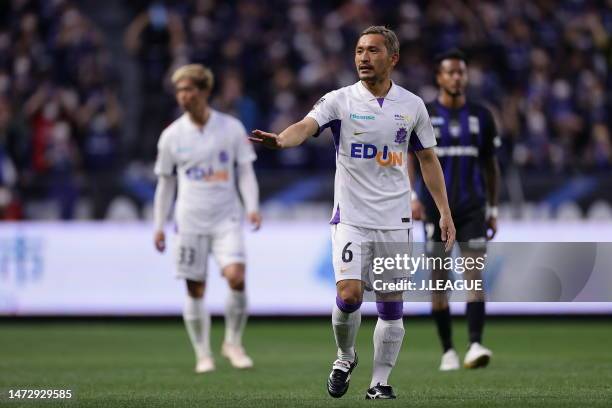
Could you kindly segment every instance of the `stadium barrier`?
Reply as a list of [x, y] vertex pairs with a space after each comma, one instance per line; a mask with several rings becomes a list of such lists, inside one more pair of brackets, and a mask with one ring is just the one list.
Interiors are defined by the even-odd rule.
[[[154, 251], [152, 228], [149, 223], [42, 222], [0, 223], [0, 315], [28, 316], [47, 315], [173, 315], [181, 313], [184, 296], [183, 283], [173, 277], [173, 234], [169, 234], [168, 250], [162, 255]], [[260, 232], [246, 231], [247, 253], [247, 286], [249, 294], [249, 309], [253, 315], [328, 315], [336, 295], [331, 260], [330, 229], [324, 222], [308, 223], [272, 222], [265, 224]], [[561, 242], [612, 242], [612, 223], [502, 222], [496, 242]], [[612, 302], [495, 302], [488, 306], [489, 314], [589, 314], [612, 313]], [[206, 301], [213, 314], [222, 315], [227, 288], [215, 264], [210, 261]], [[407, 314], [429, 314], [429, 303], [415, 302], [404, 307]], [[462, 302], [452, 303], [452, 311], [459, 314], [464, 310]], [[422, 241], [422, 227], [415, 226], [415, 240]], [[374, 313], [373, 304], [364, 304], [364, 313]], [[611, 265], [609, 256], [598, 260], [599, 264]], [[505, 268], [512, 270], [513, 264], [507, 264]]]

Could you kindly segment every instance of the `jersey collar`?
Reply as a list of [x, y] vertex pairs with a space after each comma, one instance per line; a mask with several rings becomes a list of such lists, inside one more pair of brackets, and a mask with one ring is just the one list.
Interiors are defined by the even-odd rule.
[[209, 107], [210, 114], [208, 119], [203, 128], [201, 130], [189, 117], [189, 115], [186, 111], [183, 115], [183, 120], [185, 125], [190, 131], [195, 132], [199, 134], [204, 134], [209, 127], [211, 123], [216, 115], [215, 110]]
[[[356, 83], [361, 97], [368, 101], [376, 100], [377, 99], [365, 86], [361, 80]], [[388, 92], [384, 97], [385, 100], [396, 101], [399, 96], [399, 88], [392, 79], [391, 82], [391, 86]]]

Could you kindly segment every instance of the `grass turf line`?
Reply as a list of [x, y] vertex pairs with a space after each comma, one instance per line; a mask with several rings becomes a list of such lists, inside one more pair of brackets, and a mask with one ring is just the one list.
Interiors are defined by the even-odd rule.
[[[223, 329], [222, 321], [213, 323], [212, 343], [216, 356], [217, 370], [211, 374], [195, 375], [192, 351], [181, 323], [176, 321], [123, 323], [111, 322], [74, 323], [48, 322], [42, 323], [2, 322], [0, 329], [0, 405], [13, 406], [135, 407], [140, 406], [230, 407], [307, 406], [358, 407], [372, 404], [363, 400], [371, 374], [373, 318], [364, 318], [357, 343], [361, 363], [354, 373], [348, 393], [338, 401], [327, 396], [325, 384], [335, 353], [331, 328], [328, 320], [256, 321], [247, 326], [245, 345], [257, 365], [252, 371], [233, 370], [219, 352]], [[580, 406], [609, 407], [612, 400], [612, 356], [609, 349], [612, 327], [607, 321], [545, 320], [489, 321], [485, 330], [485, 342], [494, 352], [491, 366], [484, 370], [438, 373], [440, 351], [432, 321], [405, 319], [406, 335], [398, 363], [390, 379], [399, 399], [391, 404], [415, 407], [572, 407]], [[48, 389], [73, 389], [74, 399], [65, 401], [19, 401], [7, 399], [7, 390], [19, 388]], [[465, 355], [466, 335], [465, 320], [454, 323], [455, 343], [461, 356]]]

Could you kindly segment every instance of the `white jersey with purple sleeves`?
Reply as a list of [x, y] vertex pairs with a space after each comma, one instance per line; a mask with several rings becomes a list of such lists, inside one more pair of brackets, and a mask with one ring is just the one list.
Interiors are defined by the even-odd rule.
[[341, 223], [360, 227], [383, 230], [407, 229], [411, 227], [410, 188], [407, 166], [408, 145], [413, 151], [435, 146], [436, 142], [433, 129], [424, 103], [421, 98], [394, 83], [385, 98], [376, 98], [360, 81], [355, 84], [330, 92], [318, 101], [307, 116], [312, 118], [319, 124], [319, 132], [329, 126], [332, 132], [336, 150], [336, 165], [334, 206], [331, 223]]
[[166, 175], [173, 175], [176, 168], [178, 180], [178, 193], [176, 204], [175, 218], [180, 233], [206, 234], [224, 220], [234, 217], [238, 220], [241, 216], [241, 206], [235, 182], [235, 165], [254, 161], [256, 156], [243, 125], [234, 117], [211, 109], [209, 119], [201, 131], [185, 113], [162, 132], [158, 145], [158, 154], [154, 173], [159, 176]]

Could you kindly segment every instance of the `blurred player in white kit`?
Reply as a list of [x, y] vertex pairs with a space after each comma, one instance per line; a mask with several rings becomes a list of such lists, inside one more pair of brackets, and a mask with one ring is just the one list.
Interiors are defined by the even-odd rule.
[[174, 191], [178, 180], [175, 218], [178, 231], [175, 259], [177, 277], [186, 280], [187, 292], [183, 313], [184, 322], [196, 355], [196, 373], [214, 371], [215, 365], [210, 346], [210, 317], [203, 300], [207, 275], [208, 256], [212, 253], [230, 287], [225, 313], [225, 336], [221, 353], [237, 368], [248, 368], [254, 365], [242, 346], [242, 336], [247, 318], [247, 300], [245, 292], [245, 251], [244, 247], [241, 197], [250, 223], [256, 231], [262, 223], [258, 208], [259, 191], [252, 163], [256, 157], [244, 127], [236, 118], [210, 108], [207, 103], [214, 83], [212, 71], [202, 65], [192, 64], [178, 68], [172, 76], [177, 102], [185, 113], [166, 128], [160, 136], [155, 170], [158, 180], [154, 201], [155, 247], [160, 252], [166, 250], [164, 224], [174, 199]]

